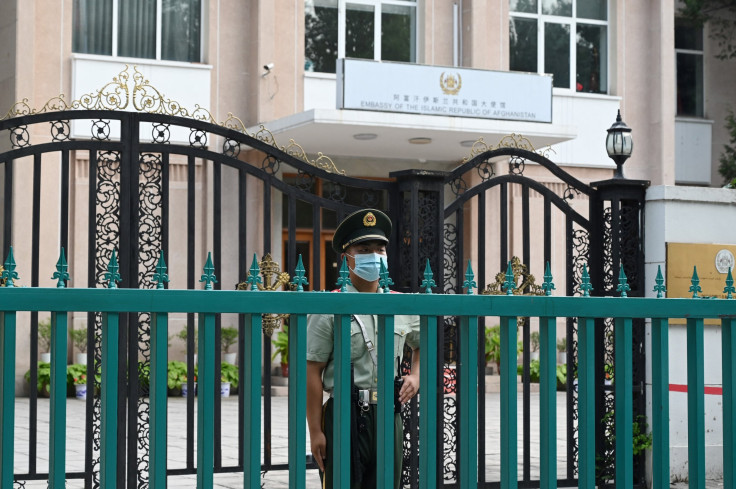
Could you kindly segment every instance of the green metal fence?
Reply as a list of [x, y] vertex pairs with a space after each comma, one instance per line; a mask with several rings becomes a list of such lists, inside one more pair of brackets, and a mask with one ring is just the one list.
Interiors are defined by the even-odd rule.
[[[656, 488], [669, 487], [668, 318], [687, 318], [689, 465], [691, 487], [705, 487], [703, 342], [704, 318], [719, 318], [722, 325], [724, 486], [734, 487], [736, 412], [733, 401], [736, 366], [734, 362], [736, 303], [732, 276], [729, 270], [722, 299], [700, 299], [696, 272], [693, 278], [693, 299], [665, 299], [661, 273], [654, 288], [660, 298], [628, 298], [625, 274], [619, 277], [618, 290], [622, 297], [590, 297], [590, 281], [585, 270], [578, 297], [551, 297], [554, 285], [548, 268], [543, 286], [548, 296], [513, 296], [513, 276], [509, 273], [504, 296], [475, 295], [476, 285], [470, 263], [466, 272], [465, 295], [432, 295], [433, 280], [430, 268], [425, 271], [424, 294], [374, 294], [303, 292], [304, 272], [300, 259], [294, 279], [295, 292], [258, 292], [259, 271], [255, 260], [248, 280], [253, 290], [247, 292], [211, 290], [216, 277], [209, 258], [201, 280], [204, 290], [164, 290], [168, 278], [162, 256], [154, 278], [159, 289], [117, 289], [118, 265], [114, 252], [106, 276], [108, 289], [67, 289], [64, 282], [69, 279], [63, 250], [53, 277], [58, 280], [57, 288], [14, 288], [18, 275], [11, 251], [1, 277], [6, 283], [0, 290], [0, 411], [2, 427], [0, 487], [13, 487], [16, 314], [23, 311], [50, 311], [52, 328], [49, 466], [49, 488], [63, 488], [65, 483], [65, 429], [55, 429], [66, 420], [66, 354], [69, 311], [102, 312], [101, 449], [101, 487], [116, 488], [117, 459], [118, 345], [119, 313], [151, 313], [150, 446], [150, 488], [166, 487], [167, 363], [168, 314], [196, 313], [199, 324], [197, 447], [197, 488], [213, 486], [214, 448], [213, 441], [215, 368], [215, 316], [219, 313], [240, 313], [246, 316], [245, 370], [240, 376], [245, 391], [243, 477], [244, 487], [260, 488], [261, 350], [261, 313], [290, 313], [289, 452], [289, 487], [305, 488], [306, 319], [309, 313], [335, 314], [335, 374], [334, 459], [336, 487], [349, 487], [350, 435], [350, 314], [378, 314], [379, 370], [378, 439], [378, 488], [391, 488], [393, 475], [393, 339], [394, 315], [418, 314], [421, 318], [421, 396], [426, 399], [437, 398], [438, 347], [435, 341], [439, 316], [459, 316], [459, 440], [458, 449], [459, 487], [475, 487], [479, 470], [477, 457], [478, 329], [484, 316], [500, 316], [501, 336], [501, 488], [517, 488], [517, 316], [539, 317], [540, 339], [540, 479], [542, 488], [556, 487], [556, 416], [555, 333], [557, 318], [578, 318], [579, 487], [595, 488], [594, 318], [615, 318], [615, 365], [616, 487], [631, 487], [633, 478], [631, 333], [633, 318], [651, 318], [652, 333], [653, 435], [653, 483]], [[433, 479], [437, 439], [435, 402], [420, 403], [420, 488], [435, 488], [439, 483]], [[384, 270], [380, 284], [387, 292], [390, 279]], [[347, 282], [347, 270], [343, 267], [340, 286]]]

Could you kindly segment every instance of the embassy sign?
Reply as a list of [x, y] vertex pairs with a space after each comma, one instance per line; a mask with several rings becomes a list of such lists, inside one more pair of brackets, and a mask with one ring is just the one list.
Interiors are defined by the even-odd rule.
[[337, 109], [347, 109], [477, 118], [552, 123], [552, 77], [548, 75], [493, 71], [352, 59], [339, 59], [337, 69]]

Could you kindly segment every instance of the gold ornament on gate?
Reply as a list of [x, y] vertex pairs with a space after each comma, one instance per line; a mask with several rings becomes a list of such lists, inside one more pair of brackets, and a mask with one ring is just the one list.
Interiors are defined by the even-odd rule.
[[[516, 255], [511, 258], [511, 266], [514, 284], [518, 284], [513, 291], [513, 295], [527, 295], [544, 296], [545, 293], [541, 286], [536, 284], [534, 275], [530, 274], [526, 265], [522, 264], [520, 260]], [[499, 272], [495, 277], [495, 282], [488, 285], [481, 293], [483, 295], [502, 295], [506, 293], [503, 289], [506, 281], [506, 272]], [[517, 329], [525, 326], [529, 319], [528, 317], [517, 317]]]
[[[268, 252], [258, 264], [262, 278], [262, 283], [257, 283], [258, 291], [274, 291], [288, 285], [291, 277], [288, 273], [280, 271], [279, 263], [274, 261]], [[280, 326], [283, 320], [290, 316], [287, 314], [262, 314], [262, 325], [263, 333], [268, 336], [272, 335], [275, 329]], [[237, 284], [236, 290], [250, 290], [250, 284], [244, 281]]]
[[[545, 292], [540, 286], [536, 284], [534, 275], [530, 274], [526, 265], [522, 264], [520, 260], [516, 255], [511, 258], [511, 267], [514, 284], [518, 284], [513, 291], [513, 295], [533, 295], [544, 296]], [[506, 278], [506, 272], [499, 272], [495, 277], [495, 282], [488, 285], [481, 293], [484, 295], [502, 295], [507, 293], [503, 289]]]

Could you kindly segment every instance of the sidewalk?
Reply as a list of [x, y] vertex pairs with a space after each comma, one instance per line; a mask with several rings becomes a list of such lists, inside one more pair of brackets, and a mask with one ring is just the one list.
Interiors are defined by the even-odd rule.
[[[186, 467], [186, 398], [170, 397], [168, 401], [168, 467], [173, 469]], [[67, 403], [67, 471], [82, 472], [84, 468], [84, 413], [85, 403], [70, 398]], [[487, 481], [498, 481], [500, 477], [500, 449], [499, 428], [500, 424], [499, 393], [488, 393], [486, 397], [486, 457], [485, 472]], [[286, 397], [272, 397], [272, 464], [288, 463], [288, 410]], [[222, 461], [224, 466], [235, 465], [237, 461], [237, 424], [232, 422], [237, 418], [237, 397], [222, 398]], [[14, 463], [16, 473], [27, 472], [29, 431], [28, 424], [29, 400], [23, 398], [16, 400], [15, 455]], [[44, 473], [48, 470], [49, 399], [38, 399], [38, 455], [37, 470]], [[531, 477], [539, 478], [539, 440], [538, 415], [539, 393], [531, 393]], [[558, 393], [557, 404], [558, 434], [557, 439], [558, 473], [564, 475], [566, 451], [565, 429], [566, 423], [565, 393]], [[228, 473], [214, 475], [214, 489], [243, 488], [243, 473]], [[288, 470], [266, 472], [262, 477], [262, 488], [288, 488]], [[196, 488], [196, 476], [187, 476], [168, 476], [168, 488]], [[306, 487], [310, 489], [318, 489], [320, 485], [316, 470], [307, 470]], [[22, 486], [28, 489], [48, 487], [46, 481], [28, 481]], [[67, 488], [83, 488], [82, 480], [68, 480]], [[708, 481], [707, 488], [723, 488], [722, 481]], [[672, 484], [673, 488], [686, 488], [686, 483]], [[304, 453], [309, 453], [309, 434]], [[521, 425], [521, 412], [519, 412], [519, 432]], [[196, 433], [195, 429], [195, 458], [196, 462]], [[519, 448], [519, 461], [523, 457]], [[518, 471], [521, 477], [521, 464]]]

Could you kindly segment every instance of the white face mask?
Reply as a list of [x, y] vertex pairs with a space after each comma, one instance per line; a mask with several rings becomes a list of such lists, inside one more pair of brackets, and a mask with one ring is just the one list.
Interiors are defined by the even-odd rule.
[[351, 270], [359, 277], [369, 282], [373, 282], [379, 279], [380, 267], [381, 261], [387, 269], [387, 257], [388, 256], [376, 253], [366, 253], [368, 254], [347, 255], [353, 257], [355, 262], [355, 268]]

